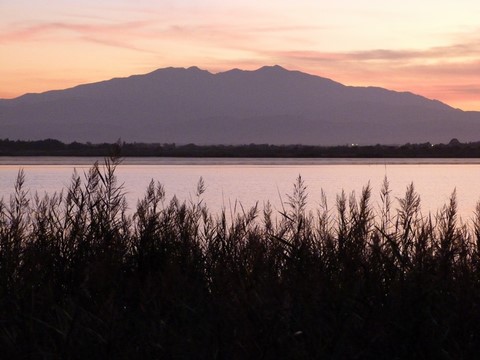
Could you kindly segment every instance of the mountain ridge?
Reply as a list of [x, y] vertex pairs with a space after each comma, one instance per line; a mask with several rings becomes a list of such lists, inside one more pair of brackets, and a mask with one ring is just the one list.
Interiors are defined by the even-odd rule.
[[480, 112], [466, 112], [452, 107], [442, 102], [409, 92], [400, 92], [372, 86], [367, 87], [347, 86], [328, 78], [291, 70], [275, 65], [252, 70], [233, 69], [215, 74], [194, 66], [187, 68], [161, 68], [148, 73], [78, 85], [67, 89], [28, 94], [12, 99], [1, 99], [0, 104], [0, 132], [4, 137], [23, 139], [56, 138], [63, 141], [111, 142], [119, 138], [129, 141], [219, 144], [261, 143], [284, 144], [294, 143], [335, 145], [349, 143], [373, 144], [378, 143], [384, 144], [414, 142], [445, 142], [454, 137], [464, 141], [477, 141], [480, 137]]

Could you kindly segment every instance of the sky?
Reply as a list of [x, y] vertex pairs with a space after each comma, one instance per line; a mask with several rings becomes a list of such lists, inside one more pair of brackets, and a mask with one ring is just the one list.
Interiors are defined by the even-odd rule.
[[378, 86], [399, 91], [410, 91], [464, 110], [480, 110], [480, 1], [476, 0], [261, 0], [95, 0], [0, 0], [0, 98], [12, 98], [27, 93], [67, 88], [80, 84], [150, 72], [158, 68], [197, 66], [215, 73], [235, 68], [253, 70], [265, 65], [277, 64], [291, 70], [298, 70], [332, 79], [347, 85], [360, 86]]

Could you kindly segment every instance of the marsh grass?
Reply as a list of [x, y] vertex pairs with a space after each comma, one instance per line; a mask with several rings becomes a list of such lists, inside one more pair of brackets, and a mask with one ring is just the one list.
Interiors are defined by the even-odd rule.
[[0, 202], [0, 348], [6, 358], [75, 359], [171, 358], [182, 359], [276, 359], [280, 358], [311, 359], [474, 358], [480, 347], [480, 203], [470, 224], [464, 224], [458, 221], [456, 192], [437, 214], [422, 214], [420, 197], [411, 183], [401, 199], [392, 199], [386, 178], [381, 190], [379, 206], [371, 206], [371, 188], [367, 184], [359, 195], [340, 193], [333, 209], [329, 209], [324, 192], [320, 194], [318, 211], [307, 212], [308, 188], [299, 176], [283, 208], [277, 215], [268, 202], [263, 208], [244, 209], [239, 205], [228, 211], [212, 214], [201, 198], [206, 186], [201, 178], [194, 197], [186, 202], [166, 198], [163, 186], [153, 180], [133, 211], [128, 211], [123, 188], [114, 174], [119, 161], [110, 158], [101, 166], [97, 163], [83, 177], [74, 172], [69, 186], [59, 193], [38, 197], [24, 188], [25, 174], [20, 170], [11, 198]]

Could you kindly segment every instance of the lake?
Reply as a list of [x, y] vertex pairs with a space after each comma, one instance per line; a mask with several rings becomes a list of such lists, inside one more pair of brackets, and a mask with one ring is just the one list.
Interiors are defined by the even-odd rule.
[[[392, 198], [402, 197], [408, 184], [413, 183], [422, 200], [422, 214], [434, 213], [447, 202], [452, 192], [456, 187], [460, 215], [465, 220], [472, 217], [476, 203], [480, 198], [480, 188], [477, 184], [480, 177], [480, 159], [277, 159], [163, 158], [126, 158], [117, 169], [118, 180], [123, 183], [129, 207], [134, 210], [138, 198], [142, 197], [151, 178], [165, 185], [168, 200], [175, 194], [180, 200], [194, 199], [197, 181], [202, 177], [206, 185], [206, 191], [202, 197], [212, 211], [217, 212], [224, 207], [229, 211], [239, 210], [239, 202], [247, 209], [258, 202], [261, 208], [268, 200], [279, 211], [282, 207], [282, 203], [287, 201], [287, 194], [291, 193], [296, 179], [300, 174], [307, 185], [309, 209], [318, 208], [322, 188], [327, 195], [329, 207], [334, 208], [336, 196], [343, 190], [349, 195], [353, 190], [359, 196], [363, 186], [370, 183], [373, 195], [372, 206], [379, 207], [379, 193], [385, 176], [389, 179]], [[14, 183], [19, 169], [24, 169], [26, 176], [26, 185], [32, 197], [34, 193], [52, 193], [68, 186], [74, 169], [80, 174], [86, 173], [95, 160], [104, 161], [96, 158], [32, 157], [0, 157], [0, 197], [8, 199], [13, 190]]]

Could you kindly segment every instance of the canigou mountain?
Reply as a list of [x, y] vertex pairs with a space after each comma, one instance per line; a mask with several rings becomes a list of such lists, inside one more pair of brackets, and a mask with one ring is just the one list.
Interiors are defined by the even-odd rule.
[[0, 100], [0, 133], [2, 138], [33, 140], [51, 138], [68, 141], [112, 142], [119, 138], [127, 141], [171, 143], [226, 144], [260, 143], [283, 144], [310, 144], [333, 145], [350, 143], [363, 144], [386, 144], [435, 142], [447, 142], [454, 137], [463, 142], [480, 140], [480, 112], [466, 112], [437, 101], [407, 92], [397, 92], [375, 87], [358, 87], [346, 86], [329, 79], [296, 71], [290, 71], [278, 66], [266, 66], [254, 71], [232, 70], [216, 74], [197, 68], [163, 68], [150, 73], [77, 86], [73, 88], [26, 95], [11, 100]]

